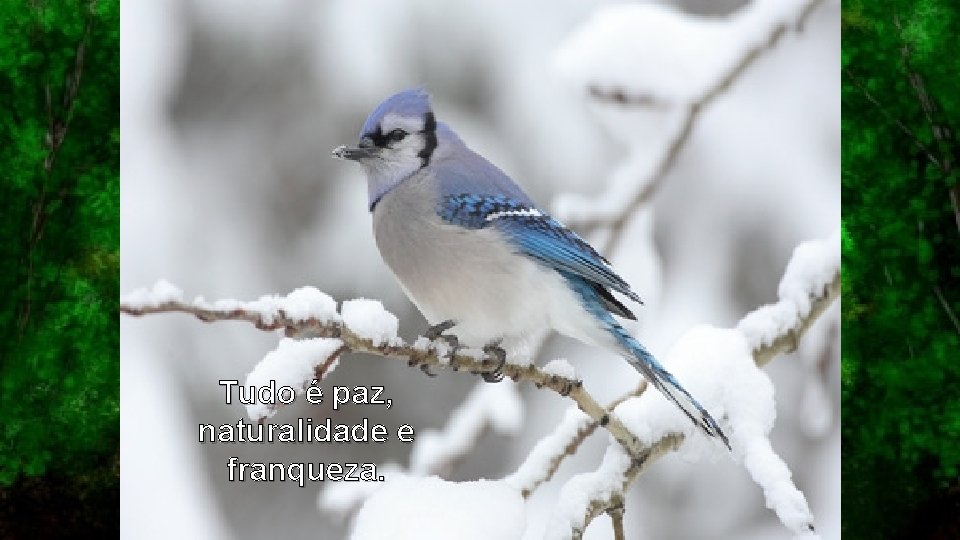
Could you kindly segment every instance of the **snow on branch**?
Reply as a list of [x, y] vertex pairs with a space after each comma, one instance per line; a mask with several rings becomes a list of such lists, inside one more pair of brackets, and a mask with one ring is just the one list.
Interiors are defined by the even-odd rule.
[[[477, 441], [488, 431], [510, 436], [516, 435], [520, 430], [523, 417], [523, 403], [515, 386], [511, 385], [479, 383], [461, 405], [452, 412], [444, 428], [440, 431], [430, 430], [418, 433], [411, 452], [409, 467], [406, 471], [395, 465], [387, 465], [390, 479], [398, 475], [420, 477], [442, 475], [472, 451]], [[383, 483], [369, 482], [340, 482], [326, 485], [319, 495], [318, 505], [321, 510], [343, 518], [356, 511], [366, 500], [383, 487]]]
[[[702, 113], [732, 86], [756, 60], [776, 46], [792, 27], [799, 32], [811, 14], [824, 0], [755, 1], [727, 20], [698, 19], [661, 5], [651, 4], [614, 4], [600, 8], [589, 22], [565, 42], [557, 52], [556, 64], [559, 71], [575, 84], [585, 88], [596, 101], [628, 107], [664, 111], [672, 134], [661, 143], [641, 137], [644, 147], [637, 149], [615, 173], [605, 193], [593, 199], [571, 195], [559, 198], [555, 205], [556, 214], [573, 226], [586, 229], [608, 226], [612, 232], [605, 251], [610, 252], [631, 215], [655, 194], [663, 179], [676, 163]], [[626, 143], [636, 145], [636, 133], [631, 132]]]
[[795, 249], [778, 286], [778, 303], [760, 307], [742, 318], [737, 327], [752, 347], [757, 366], [762, 367], [778, 354], [795, 350], [799, 339], [840, 293], [840, 231], [838, 228], [828, 239], [804, 242]]
[[386, 538], [398, 538], [439, 539], [443, 538], [492, 539], [518, 538], [526, 524], [523, 500], [515, 490], [501, 481], [480, 480], [469, 482], [448, 482], [436, 477], [421, 478], [401, 476], [392, 479], [367, 502], [359, 512], [351, 538], [355, 540], [378, 540]]
[[[813, 535], [813, 517], [801, 492], [792, 483], [790, 470], [772, 448], [768, 437], [775, 415], [772, 384], [760, 368], [777, 355], [794, 350], [800, 338], [840, 294], [840, 235], [839, 230], [827, 239], [802, 243], [795, 250], [778, 287], [779, 302], [756, 309], [744, 317], [734, 330], [699, 327], [689, 330], [674, 346], [664, 362], [709, 409], [729, 424], [733, 456], [763, 490], [768, 507], [774, 510], [783, 523], [800, 537]], [[575, 476], [564, 486], [548, 530], [548, 538], [579, 538], [594, 517], [622, 508], [625, 493], [649, 464], [670, 451], [681, 450], [692, 460], [713, 452], [696, 434], [658, 394], [645, 393], [643, 385], [610, 408], [644, 444], [640, 454], [627, 453], [620, 445], [610, 445], [600, 467], [595, 471]], [[506, 479], [526, 494], [552, 475], [566, 456], [571, 455], [596, 426], [592, 421], [570, 413], [553, 432], [538, 443], [518, 472]]]
[[582, 442], [593, 433], [598, 425], [574, 406], [567, 410], [564, 417], [552, 433], [539, 441], [527, 456], [523, 464], [512, 474], [505, 479], [509, 483], [517, 488], [526, 499], [534, 490], [553, 476], [565, 458], [574, 455]]
[[[778, 288], [779, 302], [751, 311], [734, 329], [694, 328], [678, 341], [664, 362], [717, 418], [728, 425], [735, 457], [764, 491], [767, 504], [790, 529], [801, 535], [812, 530], [812, 517], [803, 496], [792, 483], [790, 471], [771, 447], [768, 436], [773, 424], [773, 386], [759, 368], [779, 353], [793, 350], [802, 335], [839, 294], [839, 231], [826, 240], [803, 243], [795, 251]], [[552, 476], [564, 458], [576, 452], [581, 442], [601, 425], [615, 438], [598, 471], [575, 476], [564, 487], [549, 529], [559, 538], [578, 538], [594, 517], [606, 512], [615, 518], [622, 509], [624, 494], [648, 465], [666, 453], [678, 449], [694, 459], [717, 452], [661, 394], [645, 392], [645, 384], [605, 408], [586, 391], [567, 362], [557, 360], [542, 368], [512, 359], [503, 368], [504, 375], [550, 389], [576, 401], [555, 432], [538, 443], [525, 462], [513, 475], [482, 489], [507, 490], [523, 498]], [[178, 312], [191, 314], [206, 322], [233, 320], [246, 321], [263, 330], [284, 330], [287, 337], [256, 366], [247, 379], [252, 384], [273, 378], [303, 388], [331, 374], [343, 352], [352, 351], [405, 360], [409, 365], [484, 373], [494, 371], [499, 360], [492, 355], [464, 349], [451, 355], [444, 343], [420, 338], [411, 346], [397, 336], [398, 320], [376, 301], [363, 299], [344, 301], [338, 311], [336, 300], [310, 286], [298, 289], [286, 296], [266, 296], [250, 302], [231, 300], [185, 302], [182, 291], [162, 280], [150, 290], [142, 289], [121, 297], [121, 312], [132, 315]], [[519, 405], [515, 392], [506, 400], [500, 385], [481, 385], [451, 418], [444, 431], [427, 436], [411, 457], [410, 474], [431, 475], [460, 457], [488, 426], [505, 433], [516, 429], [519, 414], [503, 410], [504, 403]], [[377, 485], [378, 491], [368, 490], [346, 497], [335, 497], [346, 511], [365, 499], [370, 506], [386, 486]], [[262, 421], [275, 410], [248, 410], [252, 418]], [[445, 489], [471, 491], [470, 484], [445, 482]]]
[[[443, 341], [435, 342], [422, 337], [413, 344], [406, 344], [397, 334], [397, 319], [378, 302], [364, 299], [344, 302], [338, 314], [332, 298], [312, 287], [299, 288], [286, 297], [266, 296], [254, 301], [221, 300], [211, 303], [200, 297], [189, 303], [184, 301], [181, 290], [162, 280], [151, 290], [141, 289], [120, 298], [120, 311], [130, 315], [139, 315], [177, 312], [191, 314], [205, 322], [236, 320], [250, 322], [263, 331], [284, 330], [288, 338], [333, 338], [339, 340], [341, 346], [329, 351], [330, 356], [309, 359], [313, 366], [336, 366], [330, 357], [345, 351], [360, 352], [401, 360], [412, 366], [461, 370], [476, 374], [495, 372], [500, 360], [493, 354], [467, 349], [450, 353]], [[633, 453], [640, 451], [640, 443], [618, 419], [607, 414], [607, 410], [583, 388], [581, 380], [554, 374], [560, 367], [546, 371], [530, 363], [506, 362], [501, 372], [515, 381], [531, 382], [539, 388], [547, 388], [574, 401], [583, 412], [604, 426], [611, 435]], [[278, 348], [261, 362], [255, 371], [273, 369], [273, 365], [280, 362], [301, 368], [306, 360], [287, 361]], [[262, 421], [276, 410], [250, 410], [255, 421]], [[313, 384], [311, 379], [302, 381], [303, 385]]]

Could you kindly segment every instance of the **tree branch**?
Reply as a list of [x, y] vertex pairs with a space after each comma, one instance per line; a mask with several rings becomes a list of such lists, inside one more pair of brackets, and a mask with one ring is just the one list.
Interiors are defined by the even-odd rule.
[[64, 75], [65, 80], [61, 101], [61, 110], [59, 115], [54, 112], [49, 83], [44, 86], [44, 94], [48, 127], [45, 139], [47, 154], [44, 159], [38, 198], [33, 204], [31, 226], [28, 241], [25, 297], [20, 308], [18, 322], [21, 338], [31, 315], [34, 266], [34, 255], [43, 235], [46, 222], [46, 212], [52, 203], [62, 201], [69, 191], [70, 182], [60, 187], [53, 201], [47, 199], [48, 184], [53, 174], [53, 168], [58, 154], [63, 143], [72, 119], [83, 69], [85, 53], [93, 22], [92, 8], [87, 17], [83, 35], [76, 47], [73, 71]]
[[949, 303], [943, 294], [939, 285], [934, 285], [933, 290], [941, 305], [959, 335], [960, 333], [960, 320], [958, 320], [957, 316], [953, 311]]
[[923, 142], [915, 132], [914, 132], [899, 119], [893, 116], [867, 89], [863, 83], [856, 78], [849, 69], [844, 69], [843, 73], [861, 92], [866, 99], [875, 106], [880, 113], [888, 120], [900, 128], [923, 152], [926, 156], [928, 160], [942, 170], [943, 168], [942, 164], [928, 147]]
[[[568, 413], [550, 435], [541, 439], [515, 474], [509, 477], [520, 490], [524, 498], [529, 497], [540, 485], [551, 480], [565, 459], [574, 455], [585, 440], [591, 436], [599, 425], [596, 421], [589, 419], [584, 420], [581, 416]], [[630, 398], [641, 395], [647, 388], [647, 380], [642, 378], [637, 387], [631, 392], [626, 393], [607, 405], [606, 409], [611, 412], [621, 403]]]
[[[810, 312], [796, 328], [779, 337], [770, 344], [763, 344], [755, 348], [752, 353], [758, 367], [763, 367], [779, 354], [790, 352], [796, 349], [799, 339], [833, 302], [840, 295], [840, 276], [838, 272], [835, 277], [827, 286], [822, 297], [818, 297], [812, 302]], [[549, 447], [563, 449], [549, 458], [545, 474], [534, 478], [529, 484], [520, 486], [524, 497], [527, 497], [541, 485], [551, 480], [563, 461], [568, 457], [574, 455], [582, 443], [593, 434], [598, 425], [593, 419], [572, 429], [565, 424], [574, 420], [565, 419], [543, 441], [566, 434], [566, 437], [560, 440], [551, 440]], [[608, 405], [607, 410], [611, 411], [628, 399], [641, 396], [647, 388], [647, 380], [642, 380], [636, 389], [622, 395]], [[538, 466], [532, 463], [524, 463], [521, 467], [537, 468]], [[536, 456], [537, 452], [531, 452], [531, 456]]]
[[[753, 349], [753, 357], [757, 367], [762, 367], [779, 354], [794, 351], [800, 339], [819, 317], [839, 296], [841, 284], [839, 268], [832, 280], [817, 294], [811, 300], [810, 309], [793, 327], [784, 329], [783, 333], [769, 344], [763, 344]], [[621, 503], [624, 494], [649, 464], [671, 451], [678, 450], [685, 438], [683, 434], [673, 433], [664, 436], [642, 451], [639, 457], [634, 457], [630, 465], [623, 473], [623, 489], [593, 500], [584, 513], [583, 529], [596, 517]], [[577, 537], [578, 532], [574, 531], [573, 537]]]
[[[121, 299], [120, 312], [137, 317], [149, 314], [180, 312], [190, 314], [205, 322], [236, 320], [249, 322], [259, 329], [266, 331], [283, 330], [288, 337], [324, 337], [340, 339], [347, 350], [403, 360], [410, 366], [421, 366], [467, 371], [474, 374], [490, 373], [496, 370], [499, 360], [492, 354], [476, 354], [469, 352], [457, 352], [446, 356], [435, 346], [418, 346], [428, 339], [424, 338], [413, 345], [403, 343], [396, 345], [388, 343], [376, 344], [372, 339], [363, 337], [341, 322], [321, 322], [315, 316], [302, 319], [289, 317], [282, 309], [267, 313], [242, 307], [220, 308], [201, 302], [191, 304], [178, 300], [173, 300], [147, 305]], [[641, 443], [616, 417], [608, 414], [607, 409], [598, 403], [583, 387], [582, 381], [547, 373], [532, 364], [522, 365], [507, 363], [502, 368], [502, 373], [516, 382], [523, 381], [532, 383], [539, 388], [547, 388], [574, 401], [580, 410], [606, 429], [631, 455], [641, 452]]]
[[623, 521], [624, 513], [624, 507], [621, 500], [621, 506], [608, 510], [607, 513], [611, 518], [614, 535], [614, 540], [626, 540]]
[[650, 446], [643, 449], [640, 455], [632, 459], [630, 464], [623, 474], [622, 487], [619, 491], [614, 491], [606, 497], [592, 500], [586, 510], [582, 529], [574, 529], [572, 538], [577, 539], [581, 537], [593, 519], [613, 509], [624, 506], [624, 495], [629, 489], [633, 482], [656, 460], [666, 454], [679, 448], [685, 438], [680, 434], [668, 434]]
[[[936, 100], [927, 92], [922, 75], [911, 66], [909, 46], [903, 36], [903, 28], [898, 14], [894, 14], [893, 21], [904, 43], [901, 47], [901, 59], [909, 81], [916, 93], [922, 111], [928, 123], [938, 148], [942, 164], [940, 168], [949, 180], [953, 169], [953, 155], [957, 150], [953, 147], [956, 143], [951, 130], [946, 122], [939, 121]], [[948, 186], [948, 193], [953, 209], [958, 231], [960, 234], [960, 182], [955, 182], [952, 186]]]
[[[751, 65], [767, 51], [772, 50], [792, 26], [799, 32], [816, 7], [823, 3], [823, 0], [808, 0], [800, 10], [794, 24], [782, 23], [774, 26], [764, 41], [743, 51], [739, 60], [696, 100], [689, 104], [679, 128], [654, 169], [641, 183], [642, 188], [632, 196], [630, 201], [617, 212], [616, 216], [582, 221], [578, 224], [589, 232], [601, 226], [609, 226], [611, 233], [602, 252], [609, 253], [615, 250], [626, 224], [635, 211], [651, 199], [662, 185], [664, 177], [674, 167], [700, 116], [715, 100], [726, 92]], [[637, 95], [625, 89], [602, 89], [594, 85], [590, 87], [590, 94], [597, 100], [629, 105], [648, 105], [651, 99], [649, 95]]]

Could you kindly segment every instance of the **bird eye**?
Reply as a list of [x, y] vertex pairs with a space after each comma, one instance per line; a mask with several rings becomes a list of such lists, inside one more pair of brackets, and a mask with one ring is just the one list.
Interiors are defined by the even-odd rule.
[[397, 128], [388, 133], [388, 138], [392, 141], [399, 141], [403, 139], [407, 134], [407, 132], [401, 129]]

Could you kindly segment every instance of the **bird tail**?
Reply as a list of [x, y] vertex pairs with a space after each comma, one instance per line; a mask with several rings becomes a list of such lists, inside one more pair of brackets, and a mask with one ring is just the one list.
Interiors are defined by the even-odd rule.
[[659, 362], [648, 350], [633, 337], [618, 323], [614, 323], [609, 330], [627, 354], [625, 359], [645, 377], [648, 381], [671, 401], [696, 425], [709, 436], [720, 438], [729, 450], [730, 446], [728, 439], [712, 416], [701, 406]]

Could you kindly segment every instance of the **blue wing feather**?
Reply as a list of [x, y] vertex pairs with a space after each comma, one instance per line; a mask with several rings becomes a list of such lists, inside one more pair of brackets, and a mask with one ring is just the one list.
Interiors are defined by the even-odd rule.
[[520, 253], [537, 260], [558, 272], [580, 298], [582, 304], [617, 341], [630, 364], [642, 374], [692, 421], [710, 436], [719, 437], [729, 449], [729, 441], [715, 420], [652, 355], [615, 320], [610, 313], [632, 316], [626, 308], [610, 295], [607, 288], [620, 292], [639, 302], [639, 298], [624, 280], [611, 270], [607, 261], [581, 238], [545, 213], [529, 204], [504, 196], [461, 194], [442, 198], [437, 212], [446, 222], [470, 229], [493, 227], [502, 232]]
[[608, 263], [596, 250], [580, 237], [544, 212], [524, 202], [504, 196], [461, 194], [442, 198], [438, 212], [445, 221], [468, 228], [478, 228], [493, 227], [500, 231], [520, 252], [556, 270], [580, 276], [596, 284], [621, 293], [640, 303], [640, 297], [631, 290], [629, 285], [609, 267]]

